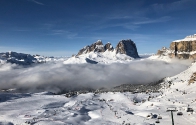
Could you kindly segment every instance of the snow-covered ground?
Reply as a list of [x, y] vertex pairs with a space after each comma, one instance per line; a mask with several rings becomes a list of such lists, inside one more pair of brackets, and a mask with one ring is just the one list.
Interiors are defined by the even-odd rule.
[[175, 42], [188, 41], [195, 41], [196, 39], [196, 34], [192, 35], [187, 36], [183, 39], [172, 41]]
[[[154, 125], [152, 124], [168, 125], [172, 124], [170, 112], [166, 112], [168, 107], [175, 107], [178, 111], [174, 113], [174, 120], [175, 124], [180, 125], [195, 125], [196, 121], [195, 117], [196, 117], [195, 111], [191, 112], [187, 112], [187, 107], [192, 108], [196, 111], [196, 84], [192, 83], [188, 85], [189, 80], [192, 75], [196, 70], [196, 63], [193, 63], [188, 69], [175, 76], [166, 78], [164, 82], [162, 83], [163, 87], [160, 91], [160, 93], [136, 93], [134, 94], [127, 92], [122, 93], [118, 92], [99, 93], [97, 94], [92, 93], [82, 94], [72, 97], [68, 98], [63, 95], [54, 95], [50, 93], [45, 92], [39, 93], [28, 93], [24, 94], [16, 93], [0, 93], [0, 124], [7, 124], [9, 125], [14, 124], [18, 124], [53, 125], [101, 125], [99, 124], [108, 125], [128, 124], [133, 125]], [[184, 114], [181, 116], [177, 115], [177, 112], [181, 112]], [[155, 122], [158, 121], [158, 117], [163, 119], [159, 119], [160, 124]]]

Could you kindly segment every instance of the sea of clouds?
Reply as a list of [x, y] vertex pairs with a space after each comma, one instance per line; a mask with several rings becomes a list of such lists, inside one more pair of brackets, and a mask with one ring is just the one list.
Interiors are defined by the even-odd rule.
[[54, 64], [54, 63], [39, 64], [27, 67], [25, 67], [13, 64], [0, 64], [0, 89], [6, 89], [15, 88], [21, 92], [34, 92], [49, 91], [57, 93], [62, 91], [77, 90], [83, 88], [90, 88], [95, 89], [103, 87], [108, 88], [123, 84], [145, 84], [162, 79], [162, 78], [175, 75], [186, 69], [190, 64], [190, 62], [184, 61], [174, 61], [171, 63], [161, 61], [145, 60], [137, 60], [130, 63], [122, 64], [124, 63], [114, 63], [109, 65], [99, 64], [94, 65], [92, 64], [66, 64], [58, 63]]

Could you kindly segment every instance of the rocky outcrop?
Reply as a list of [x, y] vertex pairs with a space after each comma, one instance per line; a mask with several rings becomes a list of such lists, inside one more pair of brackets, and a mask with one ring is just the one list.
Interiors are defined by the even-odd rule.
[[170, 48], [162, 47], [161, 49], [157, 51], [156, 55], [158, 55], [160, 57], [169, 57], [171, 58], [176, 57], [174, 56], [172, 57], [172, 50], [171, 52]]
[[162, 49], [158, 50], [157, 55], [162, 56], [160, 55], [165, 56], [168, 54], [166, 54], [168, 50], [166, 47], [162, 47]]
[[187, 36], [185, 39], [173, 41], [170, 45], [171, 52], [170, 55], [169, 53], [170, 57], [174, 58], [172, 57], [176, 57], [180, 59], [191, 59], [195, 60], [196, 58], [196, 33], [195, 35]]
[[109, 51], [113, 51], [114, 49], [112, 45], [110, 45], [112, 44], [108, 42], [104, 47], [105, 51], [108, 50]]
[[131, 57], [135, 58], [139, 58], [139, 57], [135, 43], [131, 40], [130, 39], [128, 40], [123, 40], [118, 43], [116, 47], [116, 53], [125, 54]]
[[84, 47], [83, 49], [79, 50], [78, 54], [77, 55], [77, 56], [88, 53], [93, 52], [105, 52], [104, 46], [101, 40], [98, 40], [98, 41], [89, 46], [89, 45]]
[[188, 83], [190, 86], [190, 84], [195, 82], [196, 80], [196, 72], [194, 72], [191, 77]]
[[79, 55], [86, 54], [91, 52], [95, 52], [102, 53], [107, 51], [111, 51], [111, 52], [115, 51], [117, 55], [118, 54], [125, 54], [131, 57], [135, 58], [139, 58], [139, 57], [135, 43], [131, 40], [130, 39], [128, 40], [121, 40], [117, 45], [115, 49], [113, 47], [111, 44], [112, 43], [108, 43], [104, 45], [103, 44], [101, 40], [99, 40], [91, 45], [86, 46], [80, 50], [79, 51], [77, 55], [75, 56], [81, 56]]

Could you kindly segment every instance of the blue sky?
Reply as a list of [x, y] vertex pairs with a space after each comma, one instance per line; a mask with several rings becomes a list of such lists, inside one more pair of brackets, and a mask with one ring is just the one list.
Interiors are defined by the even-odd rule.
[[0, 0], [0, 51], [3, 52], [12, 50], [13, 51], [35, 54], [39, 54], [47, 56], [68, 56], [72, 54], [76, 54], [78, 50], [85, 46], [93, 43], [100, 39], [105, 43], [111, 42], [114, 47], [121, 39], [131, 39], [136, 43], [139, 53], [156, 53], [157, 50], [164, 46], [169, 47], [169, 44], [174, 40], [183, 38], [188, 35], [195, 34], [196, 32], [196, 0]]

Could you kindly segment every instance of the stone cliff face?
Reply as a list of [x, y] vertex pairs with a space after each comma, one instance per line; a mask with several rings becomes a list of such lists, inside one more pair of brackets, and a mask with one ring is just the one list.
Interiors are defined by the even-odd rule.
[[104, 47], [105, 51], [108, 50], [109, 51], [113, 51], [114, 49], [112, 45], [110, 44], [112, 43], [107, 43]]
[[196, 33], [195, 35], [187, 36], [185, 39], [173, 41], [170, 45], [170, 48], [171, 52], [170, 55], [169, 53], [170, 57], [174, 58], [172, 57], [176, 57], [180, 59], [191, 59], [195, 60], [196, 58]]
[[131, 57], [135, 58], [139, 58], [139, 57], [135, 43], [131, 40], [130, 39], [128, 40], [123, 40], [118, 43], [116, 49], [116, 53], [125, 54]]
[[77, 55], [75, 56], [81, 56], [79, 55], [86, 54], [92, 52], [99, 52], [103, 53], [101, 52], [111, 51], [111, 52], [115, 51], [117, 55], [118, 54], [125, 54], [131, 57], [135, 58], [139, 58], [139, 57], [135, 43], [131, 40], [130, 39], [128, 40], [121, 40], [117, 45], [115, 49], [113, 47], [111, 44], [112, 43], [108, 43], [104, 45], [103, 44], [101, 40], [99, 40], [91, 45], [89, 47], [89, 45], [80, 50], [79, 51]]
[[105, 52], [104, 46], [101, 40], [98, 40], [98, 41], [89, 46], [89, 45], [84, 47], [83, 49], [79, 50], [78, 54], [77, 55], [77, 56], [88, 53], [93, 52]]

